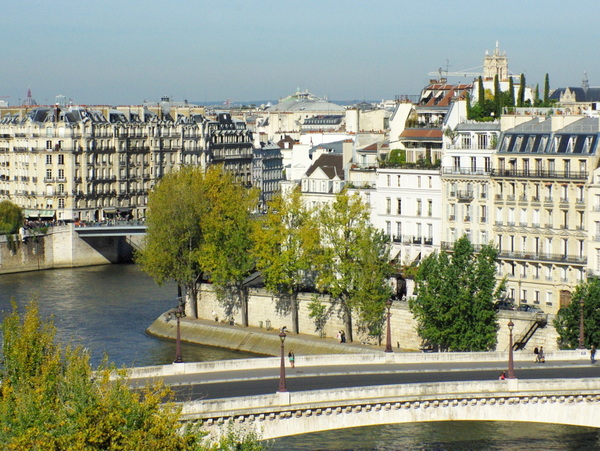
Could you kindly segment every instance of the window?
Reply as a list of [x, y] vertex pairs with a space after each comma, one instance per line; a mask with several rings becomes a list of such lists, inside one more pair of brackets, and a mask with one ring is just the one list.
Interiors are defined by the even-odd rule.
[[51, 150], [52, 148], [52, 141], [48, 140], [46, 142], [46, 148], [47, 150]]
[[421, 176], [417, 176], [417, 187], [420, 188], [421, 188]]
[[430, 175], [428, 178], [428, 187], [431, 188], [432, 188], [432, 178]]
[[400, 187], [401, 187], [401, 177], [399, 174], [397, 177], [397, 186]]
[[64, 155], [60, 154], [62, 155], [58, 155], [58, 163], [59, 165], [63, 165], [64, 163]]
[[391, 212], [391, 200], [390, 198], [386, 198], [386, 214], [390, 214]]
[[420, 199], [418, 200], [417, 201], [417, 205], [416, 214], [417, 216], [421, 216], [422, 214], [422, 203]]
[[53, 155], [50, 154], [46, 155], [46, 164], [52, 164], [52, 156]]
[[65, 208], [65, 199], [61, 198], [62, 199], [58, 199], [58, 208]]
[[402, 214], [402, 201], [401, 199], [397, 199], [397, 214], [400, 215]]
[[58, 172], [58, 178], [63, 179], [64, 179], [65, 175], [64, 177], [64, 169], [59, 169]]
[[391, 223], [390, 221], [386, 221], [386, 234], [389, 236], [391, 236]]
[[51, 179], [52, 177], [52, 171], [51, 169], [47, 169], [46, 172], [46, 177], [47, 179]]
[[59, 184], [58, 187], [58, 191], [60, 194], [64, 194], [65, 190], [65, 185], [63, 184]]
[[428, 216], [431, 217], [432, 215], [432, 200], [428, 200]]
[[392, 176], [388, 175], [386, 177], [387, 186], [391, 186], [391, 177]]

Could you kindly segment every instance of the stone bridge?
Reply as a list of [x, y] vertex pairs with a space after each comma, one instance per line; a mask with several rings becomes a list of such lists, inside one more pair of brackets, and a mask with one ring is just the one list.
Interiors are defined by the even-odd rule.
[[264, 439], [336, 429], [398, 423], [465, 420], [537, 422], [595, 427], [600, 427], [600, 378], [563, 380], [555, 379], [453, 382], [393, 385], [278, 393], [268, 395], [188, 402], [183, 404], [182, 418], [187, 421], [201, 421], [212, 434], [218, 435], [225, 423], [232, 422], [235, 428], [256, 431]]

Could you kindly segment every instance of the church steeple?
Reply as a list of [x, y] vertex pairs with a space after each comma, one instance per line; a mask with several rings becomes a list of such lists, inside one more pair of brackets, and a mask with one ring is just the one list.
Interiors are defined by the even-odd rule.
[[484, 79], [493, 79], [497, 75], [499, 80], [507, 80], [509, 76], [508, 67], [508, 60], [506, 56], [506, 52], [500, 52], [498, 40], [496, 42], [496, 46], [491, 56], [487, 50], [486, 50], [483, 67], [483, 75]]

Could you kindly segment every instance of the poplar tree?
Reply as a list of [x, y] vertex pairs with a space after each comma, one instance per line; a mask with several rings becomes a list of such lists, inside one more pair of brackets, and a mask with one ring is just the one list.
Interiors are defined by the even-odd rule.
[[482, 109], [483, 110], [485, 102], [485, 93], [482, 76], [479, 76], [478, 83], [478, 102]]
[[416, 298], [409, 301], [409, 307], [417, 322], [417, 332], [422, 339], [444, 351], [485, 351], [495, 348], [498, 325], [493, 303], [504, 284], [497, 282], [495, 277], [497, 250], [489, 245], [484, 245], [479, 253], [475, 253], [473, 247], [467, 237], [463, 236], [455, 243], [452, 253], [444, 251], [431, 254], [421, 261], [415, 278], [417, 294]]
[[499, 80], [497, 73], [494, 77], [494, 102], [495, 116], [498, 120], [502, 114], [503, 108], [503, 98]]
[[353, 330], [352, 313], [356, 312], [360, 322], [359, 327], [377, 333], [382, 320], [386, 301], [391, 295], [391, 288], [386, 284], [392, 268], [389, 264], [389, 239], [380, 231], [376, 229], [370, 224], [368, 207], [357, 194], [349, 195], [346, 189], [336, 195], [335, 202], [323, 206], [319, 216], [321, 231], [321, 244], [324, 255], [317, 274], [317, 283], [320, 290], [330, 294], [333, 304], [338, 307], [344, 320], [348, 342], [353, 340]]
[[516, 106], [515, 105], [515, 99], [514, 82], [512, 76], [509, 76], [509, 88], [508, 92], [506, 105], [510, 107]]
[[248, 288], [245, 283], [246, 278], [255, 270], [255, 261], [251, 253], [253, 246], [253, 212], [257, 210], [259, 196], [258, 189], [244, 187], [231, 173], [223, 171], [222, 166], [209, 168], [206, 174], [204, 194], [208, 205], [208, 210], [202, 221], [203, 240], [197, 256], [200, 267], [206, 272], [215, 289], [218, 299], [225, 307], [227, 316], [236, 311], [241, 311], [243, 325], [248, 327]]
[[558, 312], [554, 321], [554, 325], [558, 335], [558, 344], [560, 349], [576, 349], [579, 345], [579, 337], [581, 310], [581, 303], [583, 303], [584, 329], [584, 346], [588, 348], [593, 345], [597, 347], [600, 346], [600, 279], [596, 278], [588, 278], [588, 280], [577, 285], [572, 295], [571, 303], [567, 306], [562, 307]]
[[256, 267], [262, 274], [266, 288], [279, 297], [278, 310], [291, 312], [292, 320], [292, 329], [293, 333], [299, 333], [298, 308], [298, 295], [301, 290], [313, 285], [312, 275], [319, 252], [319, 231], [313, 211], [307, 208], [303, 200], [299, 187], [285, 194], [277, 196], [268, 206], [268, 211], [265, 217], [255, 223], [252, 252], [256, 260]]
[[185, 289], [187, 297], [190, 301], [187, 307], [187, 314], [197, 318], [196, 307], [199, 283], [202, 279], [203, 271], [199, 262], [199, 252], [204, 239], [204, 232], [201, 226], [208, 212], [208, 206], [205, 194], [205, 173], [200, 167], [183, 167], [179, 170], [166, 174], [149, 194], [146, 220], [147, 230], [143, 246], [135, 253], [135, 262], [159, 285], [171, 280], [176, 282]]

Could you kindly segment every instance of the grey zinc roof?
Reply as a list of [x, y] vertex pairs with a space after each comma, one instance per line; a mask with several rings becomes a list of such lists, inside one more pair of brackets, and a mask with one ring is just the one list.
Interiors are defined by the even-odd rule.
[[300, 93], [298, 92], [282, 100], [275, 105], [268, 108], [268, 111], [280, 111], [284, 112], [303, 111], [313, 112], [316, 111], [325, 111], [340, 112], [345, 111], [344, 107], [317, 97], [309, 93]]
[[456, 131], [472, 131], [476, 132], [491, 131], [500, 131], [500, 122], [473, 122], [471, 123], [461, 123], [456, 126]]

